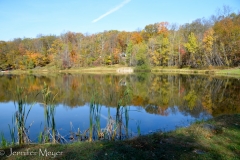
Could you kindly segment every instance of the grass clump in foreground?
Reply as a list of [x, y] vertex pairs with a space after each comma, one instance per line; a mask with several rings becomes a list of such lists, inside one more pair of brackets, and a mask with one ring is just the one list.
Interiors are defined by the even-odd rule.
[[[188, 128], [180, 128], [174, 131], [165, 133], [156, 133], [149, 135], [142, 136], [129, 140], [111, 142], [113, 141], [83, 142], [79, 142], [65, 145], [57, 144], [46, 144], [26, 145], [19, 148], [13, 148], [13, 152], [26, 152], [27, 150], [38, 153], [34, 156], [20, 156], [0, 157], [4, 159], [49, 159], [55, 155], [42, 154], [44, 151], [61, 154], [55, 156], [55, 159], [240, 159], [240, 113], [235, 115], [225, 115], [206, 121], [197, 122], [193, 124]], [[6, 155], [10, 155], [10, 149], [4, 149]], [[39, 153], [40, 148], [42, 152]]]

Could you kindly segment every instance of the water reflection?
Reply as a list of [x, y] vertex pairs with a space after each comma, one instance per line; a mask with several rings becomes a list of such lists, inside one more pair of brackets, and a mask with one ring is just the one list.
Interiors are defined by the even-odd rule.
[[[7, 124], [11, 123], [11, 118], [15, 110], [14, 106], [12, 102], [16, 100], [16, 90], [17, 86], [24, 87], [24, 91], [28, 96], [27, 103], [37, 102], [32, 109], [28, 119], [32, 122], [35, 121], [30, 132], [35, 136], [39, 134], [41, 123], [44, 123], [44, 107], [38, 104], [42, 103], [40, 92], [45, 82], [49, 87], [55, 97], [56, 115], [55, 114], [56, 128], [64, 135], [72, 135], [72, 139], [91, 137], [94, 139], [99, 139], [103, 138], [110, 139], [124, 139], [130, 136], [147, 133], [158, 130], [171, 130], [178, 126], [187, 126], [191, 122], [195, 120], [223, 114], [240, 113], [240, 105], [239, 101], [240, 97], [240, 81], [233, 78], [223, 78], [206, 76], [184, 75], [159, 75], [147, 73], [127, 75], [102, 75], [80, 74], [33, 75], [0, 75], [0, 131], [3, 131], [7, 136], [9, 132]], [[95, 106], [91, 108], [91, 100], [94, 93], [97, 93], [95, 100]], [[89, 131], [84, 134], [89, 128]], [[126, 91], [128, 92], [126, 97]]]

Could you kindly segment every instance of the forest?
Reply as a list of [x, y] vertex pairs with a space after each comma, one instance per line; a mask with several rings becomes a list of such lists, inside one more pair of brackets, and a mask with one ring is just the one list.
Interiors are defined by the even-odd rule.
[[166, 67], [173, 66], [181, 68], [183, 67], [196, 68], [205, 68], [217, 66], [232, 67], [237, 67], [240, 63], [240, 13], [232, 13], [225, 8], [222, 12], [207, 19], [204, 18], [195, 20], [190, 23], [182, 24], [184, 25], [171, 24], [167, 22], [161, 22], [147, 25], [142, 29], [131, 32], [112, 30], [93, 34], [83, 33], [66, 32], [58, 36], [54, 35], [43, 35], [39, 34], [36, 38], [17, 38], [10, 41], [0, 41], [0, 70], [30, 69], [48, 66], [53, 66], [59, 69], [65, 69], [82, 67], [105, 66], [117, 64], [136, 67], [143, 69], [160, 66]]

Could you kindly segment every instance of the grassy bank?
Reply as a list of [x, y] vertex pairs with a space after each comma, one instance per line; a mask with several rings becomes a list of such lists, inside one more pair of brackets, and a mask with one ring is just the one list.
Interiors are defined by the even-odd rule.
[[224, 68], [220, 69], [219, 68], [207, 69], [197, 69], [181, 68], [183, 69], [175, 68], [154, 68], [153, 67], [152, 72], [161, 72], [170, 73], [168, 72], [173, 73], [171, 72], [176, 73], [184, 73], [201, 74], [208, 74], [225, 75], [240, 75], [240, 68], [222, 69]]
[[240, 68], [233, 68], [235, 69], [230, 69], [220, 70], [216, 71], [217, 74], [221, 74], [232, 75], [240, 75]]
[[[110, 73], [117, 73], [117, 69], [122, 68], [120, 67], [125, 67], [127, 66], [119, 65], [110, 65], [112, 66], [107, 66], [89, 67], [85, 67], [73, 68], [62, 70], [59, 69], [54, 66], [49, 66], [36, 68], [31, 70], [16, 70], [4, 72], [1, 73], [4, 74], [10, 74], [8, 73], [19, 74], [25, 73], [29, 74], [38, 73], [44, 74], [55, 73], [91, 73], [98, 74], [105, 73], [103, 74]], [[240, 67], [227, 69], [226, 67], [224, 68], [216, 68], [218, 67], [207, 69], [198, 69], [182, 68], [180, 69], [176, 67], [154, 67], [149, 70], [146, 71], [150, 72], [149, 71], [156, 73], [171, 73], [190, 74], [207, 74], [211, 75], [230, 76], [240, 77]], [[140, 70], [136, 69], [135, 71], [139, 71], [143, 72], [146, 70]]]
[[[150, 135], [142, 136], [129, 140], [113, 142], [82, 142], [64, 145], [57, 144], [57, 145], [48, 144], [40, 145], [27, 145], [20, 147], [16, 147], [12, 149], [15, 153], [21, 154], [31, 152], [37, 155], [27, 155], [23, 156], [17, 155], [13, 155], [9, 157], [4, 156], [0, 156], [3, 159], [50, 159], [51, 157], [55, 157], [55, 159], [240, 159], [240, 113], [235, 115], [225, 115], [206, 121], [197, 122], [186, 128], [180, 128], [175, 131], [164, 133], [155, 133]], [[10, 156], [10, 148], [0, 152]], [[46, 152], [52, 152], [51, 154]]]

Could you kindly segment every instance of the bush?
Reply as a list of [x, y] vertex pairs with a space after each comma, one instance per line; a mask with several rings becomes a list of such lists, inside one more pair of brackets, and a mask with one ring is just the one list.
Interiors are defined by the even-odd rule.
[[135, 71], [140, 70], [151, 71], [150, 66], [144, 63], [144, 64], [138, 66], [133, 70]]

